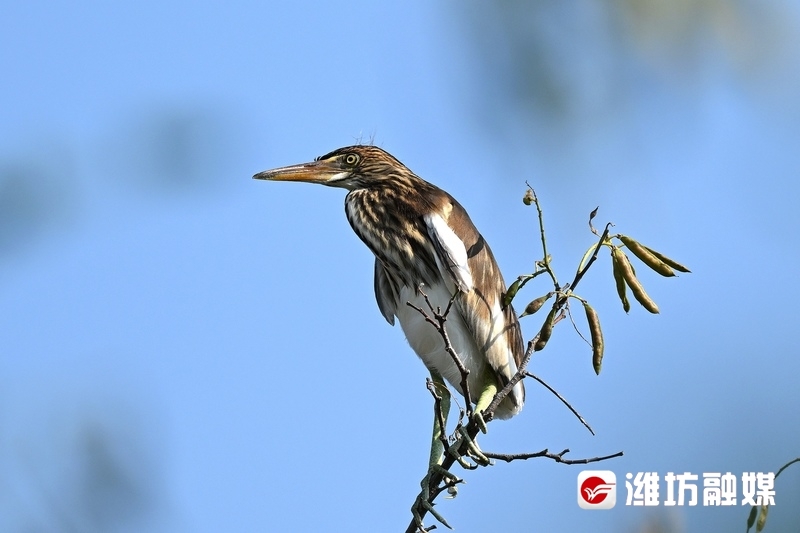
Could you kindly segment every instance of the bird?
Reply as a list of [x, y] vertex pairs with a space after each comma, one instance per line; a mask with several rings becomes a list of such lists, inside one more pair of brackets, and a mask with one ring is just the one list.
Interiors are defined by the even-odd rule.
[[[516, 373], [523, 357], [523, 342], [519, 322], [512, 305], [502, 305], [506, 286], [491, 249], [460, 203], [448, 193], [418, 176], [391, 154], [375, 145], [355, 145], [336, 149], [309, 162], [267, 170], [252, 176], [259, 180], [315, 183], [348, 190], [344, 201], [346, 217], [353, 230], [374, 255], [374, 290], [379, 310], [389, 324], [399, 323], [411, 347], [427, 368], [438, 390], [447, 394], [442, 409], [446, 422], [449, 400], [445, 382], [463, 395], [460, 371], [445, 347], [443, 338], [417, 309], [428, 309], [427, 299], [433, 309], [445, 309], [453, 303], [444, 326], [453, 348], [469, 372], [467, 382], [476, 413], [480, 414]], [[525, 388], [520, 379], [494, 411], [494, 418], [507, 419], [519, 413], [524, 406]], [[441, 460], [443, 449], [438, 436], [444, 429], [435, 415], [430, 464]]]

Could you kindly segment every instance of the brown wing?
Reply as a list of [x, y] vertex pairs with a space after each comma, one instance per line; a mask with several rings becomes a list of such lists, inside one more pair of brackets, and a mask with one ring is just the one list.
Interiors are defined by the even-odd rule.
[[382, 314], [386, 320], [390, 325], [394, 325], [397, 302], [397, 294], [385, 269], [380, 261], [376, 256], [374, 271], [374, 289], [377, 303]]
[[[442, 275], [449, 276], [453, 287], [463, 287], [464, 275], [458, 275], [465, 270], [459, 261], [466, 257], [467, 270], [471, 283], [471, 289], [463, 291], [464, 296], [457, 300], [458, 309], [490, 366], [496, 373], [499, 386], [504, 386], [516, 372], [523, 356], [524, 350], [520, 327], [516, 314], [510, 305], [502, 309], [502, 298], [506, 289], [501, 273], [489, 246], [478, 231], [461, 205], [447, 194], [443, 192], [442, 203], [437, 211], [457, 239], [453, 239], [446, 230], [426, 221], [428, 231], [438, 257], [436, 262], [448, 268], [440, 268]], [[500, 418], [506, 418], [514, 415], [521, 409], [524, 402], [524, 387], [520, 381], [495, 414]]]

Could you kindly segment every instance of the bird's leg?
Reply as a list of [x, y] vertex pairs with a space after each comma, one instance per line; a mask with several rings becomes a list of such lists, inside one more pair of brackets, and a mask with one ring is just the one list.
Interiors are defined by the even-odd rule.
[[446, 425], [449, 414], [451, 403], [451, 394], [441, 375], [437, 373], [431, 373], [434, 389], [439, 397], [438, 405], [435, 405], [434, 414], [432, 438], [429, 465], [437, 464], [441, 464], [444, 448], [444, 442], [442, 437], [446, 435]]
[[423, 508], [427, 511], [446, 527], [450, 528], [445, 519], [434, 509], [430, 499], [430, 480], [436, 474], [440, 474], [443, 480], [453, 487], [461, 480], [441, 466], [446, 442], [446, 424], [450, 408], [451, 394], [441, 375], [431, 371], [433, 392], [435, 397], [434, 419], [430, 454], [429, 459], [428, 470], [421, 483], [421, 491], [412, 507], [412, 513], [419, 529], [425, 530], [419, 510]]
[[473, 418], [481, 432], [485, 434], [487, 433], [487, 427], [483, 417], [483, 412], [491, 403], [498, 391], [498, 388], [495, 380], [488, 372], [484, 372], [484, 381], [482, 389], [474, 410]]
[[[476, 404], [472, 417], [481, 432], [487, 434], [487, 427], [482, 414], [492, 401], [498, 390], [497, 384], [491, 372], [485, 370], [482, 377], [481, 392]], [[456, 450], [466, 443], [468, 455], [477, 463], [484, 466], [490, 466], [491, 462], [482, 452], [475, 439], [470, 437], [466, 428], [462, 426], [459, 429], [461, 436], [454, 446]]]

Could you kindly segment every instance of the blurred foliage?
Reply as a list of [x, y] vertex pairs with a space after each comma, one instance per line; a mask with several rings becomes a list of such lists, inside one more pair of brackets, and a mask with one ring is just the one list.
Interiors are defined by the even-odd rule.
[[682, 522], [680, 514], [676, 511], [662, 510], [652, 510], [647, 517], [643, 519], [639, 525], [629, 531], [632, 533], [680, 533], [687, 530]]
[[485, 122], [493, 128], [491, 134], [504, 133], [508, 136], [540, 127], [551, 132], [555, 126], [583, 128], [602, 125], [602, 117], [615, 116], [627, 109], [636, 95], [658, 86], [699, 83], [718, 72], [744, 83], [757, 81], [760, 75], [779, 62], [790, 47], [790, 38], [795, 29], [787, 25], [795, 18], [787, 14], [785, 4], [744, 0], [587, 0], [575, 2], [508, 0], [484, 2], [474, 0], [458, 8], [464, 19], [468, 40], [475, 48], [479, 100], [477, 107]]
[[612, 3], [614, 16], [620, 21], [624, 36], [635, 50], [645, 58], [651, 66], [660, 69], [668, 69], [686, 74], [701, 66], [704, 56], [715, 61], [724, 60], [733, 70], [744, 78], [752, 76], [756, 70], [769, 64], [780, 48], [786, 45], [789, 28], [785, 26], [786, 13], [780, 12], [787, 7], [762, 1], [740, 0], [674, 0], [667, 2], [656, 0], [617, 0]]
[[81, 465], [80, 476], [76, 479], [78, 500], [78, 508], [84, 509], [88, 520], [100, 531], [109, 531], [118, 522], [134, 521], [148, 510], [148, 486], [143, 476], [134, 474], [141, 465], [138, 457], [124, 457], [134, 452], [115, 441], [102, 426], [88, 425], [81, 430], [77, 461]]
[[97, 141], [98, 150], [90, 154], [76, 154], [58, 144], [33, 144], [19, 153], [0, 157], [0, 258], [11, 251], [35, 242], [44, 231], [66, 221], [65, 215], [75, 214], [83, 199], [81, 195], [85, 181], [95, 179], [98, 173], [75, 166], [76, 159], [101, 169], [100, 176], [110, 182], [130, 185], [128, 191], [132, 189], [150, 197], [185, 195], [206, 191], [226, 180], [235, 136], [230, 134], [228, 122], [222, 118], [222, 113], [199, 108], [175, 106], [162, 108], [154, 107], [137, 114], [117, 127], [103, 139]]
[[12, 250], [16, 249], [32, 241], [49, 227], [62, 220], [69, 212], [69, 206], [75, 198], [74, 175], [74, 167], [71, 156], [62, 148], [46, 145], [40, 147], [31, 154], [0, 157], [0, 257]]
[[61, 411], [56, 421], [45, 416], [43, 421], [32, 422], [25, 427], [10, 428], [0, 442], [4, 452], [0, 458], [0, 476], [7, 481], [0, 483], [0, 531], [33, 532], [100, 532], [131, 531], [147, 525], [157, 509], [156, 496], [157, 478], [150, 451], [145, 444], [143, 432], [134, 424], [130, 413], [122, 413], [104, 406], [97, 417], [97, 408], [83, 408], [74, 416]]
[[106, 170], [106, 175], [117, 179], [121, 177], [141, 190], [158, 195], [175, 193], [184, 194], [202, 190], [225, 179], [225, 172], [229, 165], [232, 136], [221, 112], [202, 108], [176, 105], [146, 109], [132, 118], [105, 141], [103, 166]]

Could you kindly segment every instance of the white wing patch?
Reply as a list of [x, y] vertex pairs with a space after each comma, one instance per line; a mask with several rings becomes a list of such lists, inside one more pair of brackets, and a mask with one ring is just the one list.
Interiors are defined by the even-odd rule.
[[466, 248], [461, 240], [438, 213], [430, 213], [423, 217], [429, 235], [436, 251], [435, 256], [437, 265], [451, 291], [459, 290], [468, 293], [473, 287], [473, 280], [467, 260]]

